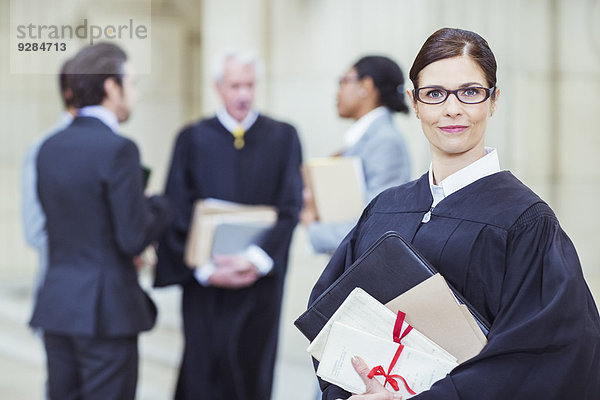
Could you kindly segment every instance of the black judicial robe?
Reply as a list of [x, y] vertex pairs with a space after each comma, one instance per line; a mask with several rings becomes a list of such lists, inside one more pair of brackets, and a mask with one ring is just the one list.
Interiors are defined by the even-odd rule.
[[[422, 400], [561, 399], [600, 400], [600, 321], [597, 308], [585, 282], [574, 246], [560, 226], [550, 207], [509, 172], [500, 172], [479, 180], [445, 198], [432, 210], [430, 222], [422, 223], [422, 218], [430, 209], [432, 200], [427, 173], [415, 181], [385, 191], [372, 201], [355, 227], [342, 242], [313, 289], [310, 304], [385, 231], [397, 231], [411, 242], [431, 263], [491, 324], [487, 345], [480, 354], [458, 366], [429, 390], [412, 398]], [[338, 387], [322, 382], [324, 390], [323, 399], [346, 398], [350, 395]]]
[[[174, 208], [174, 223], [159, 244], [155, 286], [179, 284], [183, 287], [182, 309], [185, 339], [185, 346], [175, 399], [231, 399], [264, 400], [270, 397], [278, 335], [278, 324], [290, 242], [302, 204], [301, 149], [296, 131], [292, 126], [261, 115], [245, 134], [245, 145], [240, 151], [234, 148], [233, 137], [220, 123], [216, 117], [204, 120], [186, 128], [179, 134], [174, 149], [165, 193]], [[272, 272], [247, 288], [233, 290], [200, 286], [183, 262], [183, 252], [194, 201], [202, 198], [215, 198], [247, 204], [264, 204], [278, 207], [278, 222], [257, 244], [275, 260]]]

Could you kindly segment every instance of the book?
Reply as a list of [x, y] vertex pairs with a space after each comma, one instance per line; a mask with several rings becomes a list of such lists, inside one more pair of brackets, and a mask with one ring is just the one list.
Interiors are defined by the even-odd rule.
[[324, 157], [311, 159], [306, 162], [303, 171], [306, 186], [311, 190], [315, 208], [319, 221], [324, 223], [353, 221], [359, 217], [365, 206], [366, 191], [361, 159], [357, 157]]
[[184, 262], [191, 268], [201, 267], [209, 262], [214, 254], [234, 254], [242, 252], [250, 245], [256, 242], [264, 232], [273, 227], [277, 220], [277, 211], [274, 207], [263, 205], [248, 205], [216, 199], [201, 199], [195, 203], [184, 253]]
[[[351, 265], [316, 299], [309, 305], [308, 309], [295, 320], [294, 325], [312, 342], [330, 318], [352, 291], [355, 287], [360, 287], [380, 302], [385, 304], [437, 273], [437, 272], [421, 254], [398, 233], [390, 231], [384, 234], [377, 240]], [[451, 291], [461, 304], [465, 304], [468, 309], [475, 319], [486, 336], [489, 329], [489, 324], [478, 311], [467, 302], [460, 293], [450, 286]]]

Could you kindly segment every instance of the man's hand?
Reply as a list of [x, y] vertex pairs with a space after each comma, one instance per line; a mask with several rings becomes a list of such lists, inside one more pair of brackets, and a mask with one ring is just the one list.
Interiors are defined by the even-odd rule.
[[366, 385], [366, 392], [361, 395], [353, 395], [347, 400], [402, 400], [402, 396], [398, 393], [393, 393], [384, 388], [378, 380], [369, 378], [368, 375], [370, 371], [369, 367], [366, 364], [360, 357], [356, 356], [352, 358], [353, 367]]
[[258, 270], [244, 255], [217, 255], [212, 259], [216, 268], [214, 273], [209, 277], [208, 281], [212, 286], [230, 289], [237, 289], [251, 286], [261, 276]]
[[303, 190], [303, 198], [304, 204], [303, 208], [300, 213], [299, 219], [301, 224], [305, 227], [318, 220], [317, 210], [314, 198], [312, 192], [309, 188], [305, 187]]
[[156, 253], [155, 245], [151, 244], [151, 245], [147, 246], [145, 250], [138, 256], [134, 257], [133, 262], [135, 267], [138, 272], [146, 268], [155, 268], [157, 260]]

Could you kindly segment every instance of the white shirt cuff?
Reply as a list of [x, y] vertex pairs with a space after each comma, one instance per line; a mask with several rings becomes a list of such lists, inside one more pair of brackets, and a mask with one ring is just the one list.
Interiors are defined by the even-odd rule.
[[255, 245], [250, 245], [246, 250], [244, 254], [249, 261], [256, 267], [262, 277], [266, 275], [273, 269], [274, 262], [272, 258], [261, 248]]
[[202, 266], [194, 268], [194, 277], [201, 285], [206, 287], [210, 286], [209, 280], [210, 276], [214, 273], [216, 268], [213, 263], [208, 263]]

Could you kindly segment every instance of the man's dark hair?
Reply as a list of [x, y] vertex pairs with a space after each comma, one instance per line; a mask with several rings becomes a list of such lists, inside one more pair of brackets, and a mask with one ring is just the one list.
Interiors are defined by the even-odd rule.
[[71, 88], [72, 96], [72, 105], [78, 108], [93, 105], [98, 105], [103, 101], [106, 96], [104, 88], [104, 82], [108, 79], [112, 79], [121, 87], [124, 71], [124, 65], [127, 60], [127, 55], [122, 49], [115, 45], [107, 43], [99, 43], [84, 48], [77, 53], [73, 59], [69, 61], [67, 66], [65, 87]]
[[69, 60], [65, 61], [61, 67], [59, 75], [59, 86], [60, 94], [64, 104], [65, 108], [71, 107], [73, 104], [73, 94], [71, 89], [69, 85], [69, 76], [70, 72], [69, 70], [72, 59], [67, 59]]

